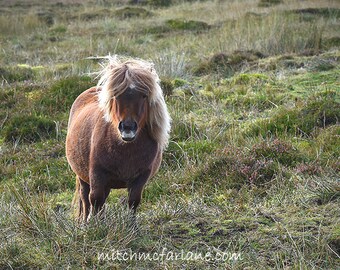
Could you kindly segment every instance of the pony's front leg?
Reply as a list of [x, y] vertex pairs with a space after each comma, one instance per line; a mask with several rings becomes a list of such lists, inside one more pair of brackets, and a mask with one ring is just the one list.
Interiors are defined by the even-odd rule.
[[129, 208], [135, 213], [137, 208], [140, 203], [143, 190], [144, 186], [149, 178], [150, 177], [151, 169], [140, 175], [135, 179], [134, 180], [129, 182], [128, 185], [128, 200]]
[[106, 200], [110, 192], [110, 188], [105, 184], [102, 182], [95, 179], [92, 179], [90, 185], [89, 199], [90, 205], [90, 212], [87, 218], [88, 222], [92, 215], [96, 215], [97, 214], [101, 211]]

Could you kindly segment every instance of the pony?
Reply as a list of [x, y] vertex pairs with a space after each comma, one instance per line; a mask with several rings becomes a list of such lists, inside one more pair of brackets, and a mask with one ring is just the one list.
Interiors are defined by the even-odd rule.
[[108, 63], [99, 74], [100, 78], [96, 86], [86, 90], [77, 97], [72, 106], [70, 111], [66, 141], [66, 155], [69, 165], [76, 175], [76, 188], [74, 202], [79, 198], [78, 215], [79, 220], [88, 221], [91, 216], [101, 211], [111, 189], [128, 188], [128, 206], [135, 214], [137, 208], [140, 203], [143, 190], [146, 183], [158, 170], [162, 159], [162, 155], [168, 144], [171, 121], [160, 85], [160, 81], [152, 63], [138, 59], [126, 59], [116, 56], [107, 56]]

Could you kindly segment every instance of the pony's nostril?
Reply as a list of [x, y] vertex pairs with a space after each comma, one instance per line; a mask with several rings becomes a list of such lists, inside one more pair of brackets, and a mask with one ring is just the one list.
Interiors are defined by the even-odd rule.
[[124, 128], [124, 125], [122, 121], [120, 122], [119, 123], [118, 128], [121, 132]]
[[137, 129], [137, 123], [135, 121], [131, 121], [127, 120], [128, 121], [121, 121], [119, 124], [119, 130], [132, 131], [136, 131]]
[[134, 120], [131, 125], [131, 129], [132, 131], [136, 131], [137, 129], [137, 124]]

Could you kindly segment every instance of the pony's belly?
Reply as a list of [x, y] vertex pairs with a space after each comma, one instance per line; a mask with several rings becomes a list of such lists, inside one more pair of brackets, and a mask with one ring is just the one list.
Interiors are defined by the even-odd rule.
[[79, 176], [82, 180], [88, 183], [89, 183], [89, 168], [88, 159], [85, 154], [81, 150], [82, 148], [77, 145], [73, 143], [68, 143], [66, 149], [66, 154], [68, 162], [71, 167], [71, 168], [75, 174]]
[[144, 173], [148, 170], [151, 170], [153, 162], [154, 162], [156, 155], [151, 155], [147, 157], [143, 155], [138, 158], [137, 154], [136, 159], [132, 159], [128, 161], [116, 157], [111, 167], [109, 175], [109, 182], [112, 188], [120, 188], [127, 187], [127, 183], [136, 179], [140, 175]]
[[116, 179], [112, 181], [110, 181], [110, 188], [115, 189], [127, 188], [127, 181], [121, 181]]

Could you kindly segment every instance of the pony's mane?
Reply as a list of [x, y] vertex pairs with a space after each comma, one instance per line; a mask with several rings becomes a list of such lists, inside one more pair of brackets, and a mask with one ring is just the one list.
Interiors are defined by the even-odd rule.
[[163, 151], [168, 144], [170, 129], [170, 124], [171, 120], [164, 99], [162, 90], [159, 84], [159, 78], [154, 68], [153, 63], [142, 60], [130, 59], [123, 59], [116, 56], [107, 56], [106, 58], [109, 62], [100, 73], [100, 78], [97, 86], [102, 88], [98, 95], [99, 106], [103, 112], [106, 121], [111, 122], [112, 120], [110, 115], [111, 111], [113, 98], [122, 94], [131, 84], [135, 90], [144, 93], [148, 98], [149, 106], [147, 123], [150, 135], [157, 141]]

